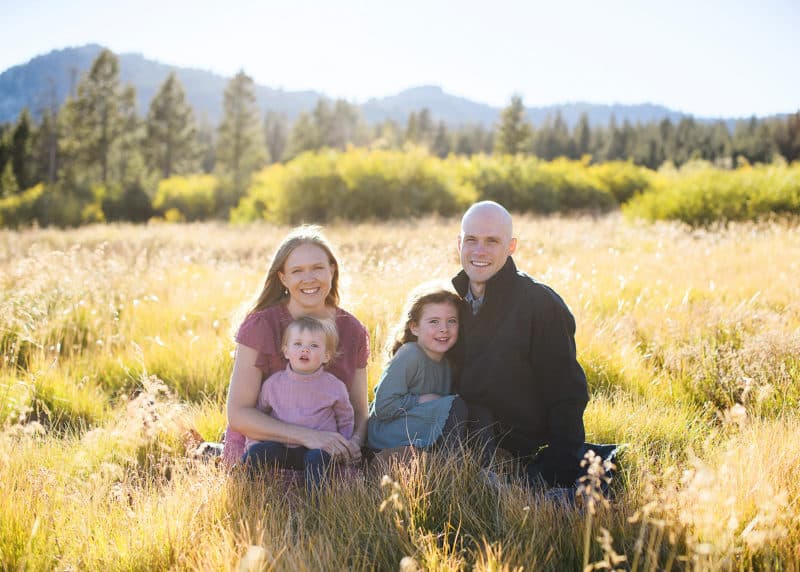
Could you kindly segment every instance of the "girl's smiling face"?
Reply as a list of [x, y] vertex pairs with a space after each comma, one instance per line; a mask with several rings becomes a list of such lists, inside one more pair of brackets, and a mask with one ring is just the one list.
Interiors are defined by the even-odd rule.
[[419, 321], [410, 323], [411, 332], [417, 337], [417, 343], [430, 358], [436, 361], [440, 361], [444, 355], [457, 341], [459, 325], [457, 308], [450, 302], [426, 304], [423, 309]]

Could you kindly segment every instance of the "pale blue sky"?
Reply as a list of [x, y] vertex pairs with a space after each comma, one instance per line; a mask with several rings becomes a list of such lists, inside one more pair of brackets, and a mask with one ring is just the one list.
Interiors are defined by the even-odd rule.
[[677, 0], [670, 2], [636, 2], [632, 0], [543, 1], [475, 0], [448, 1], [288, 0], [279, 1], [139, 0], [135, 2], [100, 0], [0, 0], [0, 72], [56, 48], [99, 42], [117, 52], [137, 52], [165, 63], [207, 69], [229, 76], [242, 68], [259, 83], [288, 90], [309, 89], [359, 102], [423, 84], [440, 85], [448, 92], [501, 107], [516, 92], [531, 106], [579, 101], [598, 103], [655, 103], [700, 116], [748, 116], [800, 110], [800, 0]]

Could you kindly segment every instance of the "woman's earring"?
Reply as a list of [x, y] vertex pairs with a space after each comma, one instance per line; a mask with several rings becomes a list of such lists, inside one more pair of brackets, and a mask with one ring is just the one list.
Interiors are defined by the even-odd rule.
[[289, 292], [287, 288], [284, 288], [283, 291], [283, 296], [288, 296]]

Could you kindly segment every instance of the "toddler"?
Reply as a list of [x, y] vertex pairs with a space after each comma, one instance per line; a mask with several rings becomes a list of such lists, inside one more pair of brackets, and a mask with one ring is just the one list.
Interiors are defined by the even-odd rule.
[[[289, 363], [286, 369], [275, 373], [263, 382], [257, 404], [258, 409], [281, 421], [321, 431], [337, 431], [347, 439], [351, 438], [354, 425], [354, 413], [345, 384], [335, 376], [325, 371], [323, 366], [334, 356], [338, 343], [338, 335], [334, 323], [310, 317], [302, 317], [293, 321], [285, 330], [282, 343], [282, 350]], [[309, 449], [295, 444], [272, 441], [255, 441], [247, 438], [243, 462], [254, 472], [268, 465], [304, 471], [307, 487], [311, 490], [317, 489], [323, 482], [332, 459], [331, 455], [321, 449]]]

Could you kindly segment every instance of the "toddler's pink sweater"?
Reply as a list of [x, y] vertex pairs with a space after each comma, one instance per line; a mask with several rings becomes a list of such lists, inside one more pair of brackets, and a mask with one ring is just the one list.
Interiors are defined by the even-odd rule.
[[[281, 421], [317, 430], [338, 432], [348, 439], [352, 437], [354, 425], [354, 413], [345, 384], [336, 377], [321, 368], [310, 374], [302, 374], [295, 372], [288, 365], [285, 370], [274, 373], [263, 382], [257, 404], [258, 409]], [[259, 441], [247, 438], [246, 448]], [[292, 447], [297, 445], [287, 444]]]

